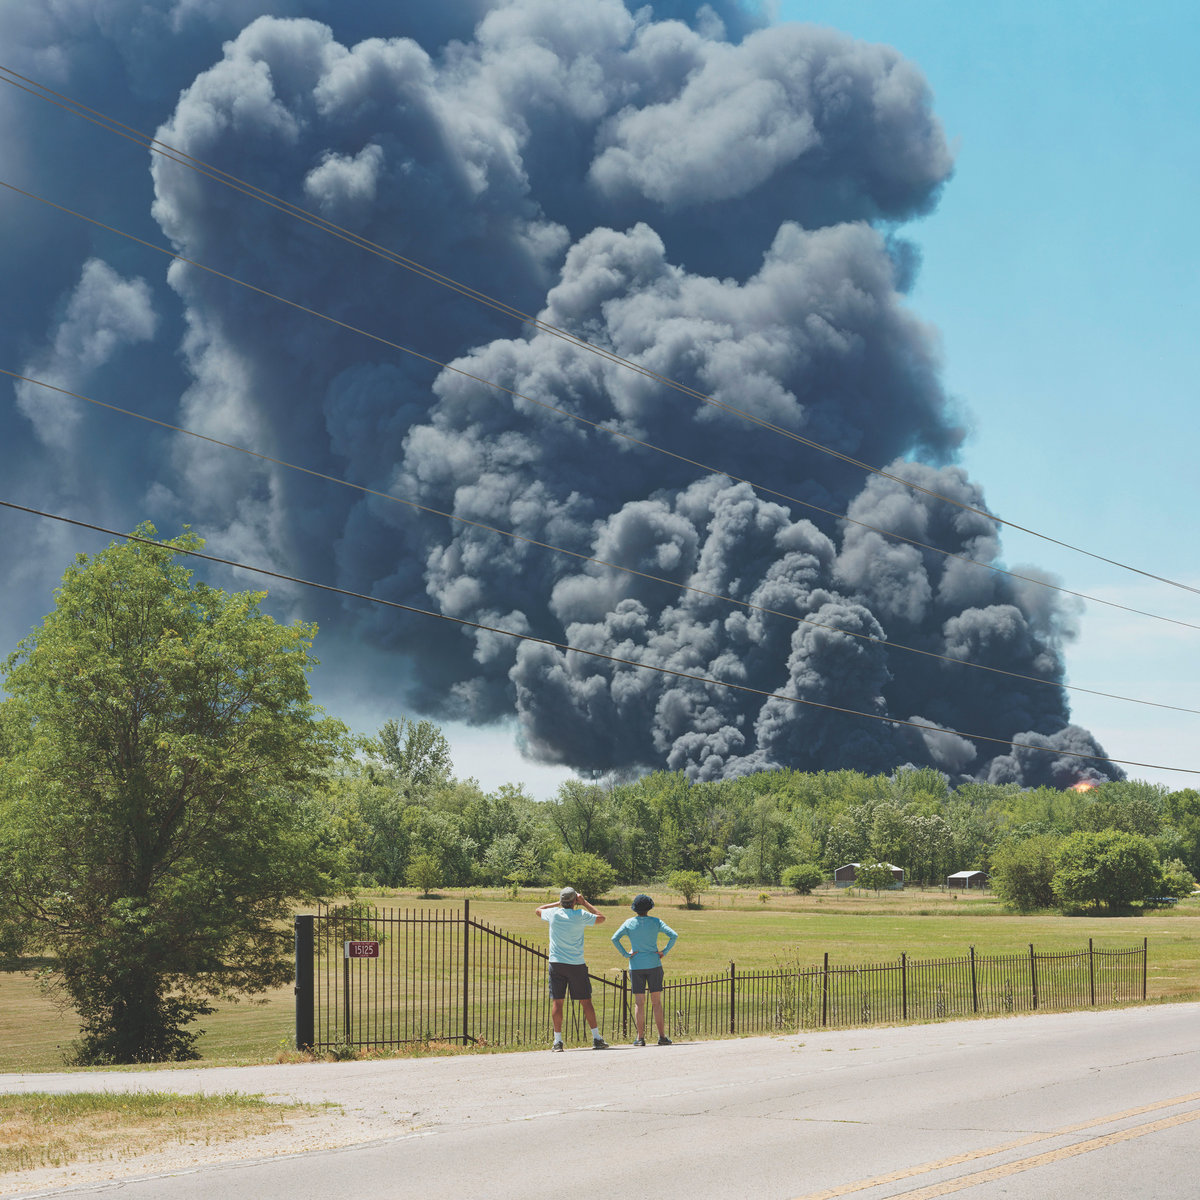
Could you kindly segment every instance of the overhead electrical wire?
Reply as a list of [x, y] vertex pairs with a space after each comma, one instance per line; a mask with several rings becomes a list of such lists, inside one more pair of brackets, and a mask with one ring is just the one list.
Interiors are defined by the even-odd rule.
[[0, 179], [0, 187], [64, 213], [172, 259], [400, 352], [601, 432], [713, 474], [746, 484], [763, 494], [777, 497], [791, 503], [943, 556], [1068, 595], [1128, 613], [1191, 629], [1200, 629], [1199, 625], [1098, 598], [939, 548], [862, 522], [843, 514], [838, 514], [731, 472], [661, 447], [617, 429], [553, 405], [369, 331], [211, 267]]
[[1046, 679], [946, 655], [818, 621], [697, 587], [560, 546], [443, 510], [394, 494], [349, 481], [333, 475], [208, 435], [0, 367], [0, 374], [164, 429], [377, 498], [513, 540], [694, 594], [831, 632], [938, 661], [987, 672], [1056, 689], [1061, 688], [1099, 697], [1197, 715], [1200, 710], [1130, 697]]
[[596, 355], [609, 362], [631, 370], [729, 414], [846, 463], [1004, 526], [1101, 562], [1198, 595], [1200, 588], [1145, 570], [1039, 532], [865, 462], [729, 404], [577, 336], [361, 236], [128, 125], [104, 113], [0, 64], [0, 80], [146, 149], [339, 238], [444, 287]]
[[[996, 515], [954, 499], [903, 478], [879, 469], [783, 428], [757, 418], [752, 414], [725, 404], [696, 390], [655, 372], [632, 361], [621, 358], [621, 357], [460, 283], [454, 279], [443, 275], [414, 261], [402, 257], [394, 253], [344, 229], [202, 162], [202, 160], [195, 159], [134, 129], [135, 137], [122, 133], [118, 127], [129, 129], [128, 126], [121, 126], [121, 123], [107, 117], [96, 110], [87, 109], [86, 106], [29, 80], [25, 81], [67, 101], [72, 106], [68, 108], [67, 104], [58, 105], [103, 127], [110, 131], [207, 176], [222, 184], [253, 198], [285, 212], [287, 215], [293, 216], [293, 217], [322, 229], [331, 234], [360, 247], [375, 255], [395, 263], [419, 275], [533, 326], [537, 329], [579, 346], [580, 348], [588, 350], [589, 352], [594, 353], [614, 364], [623, 366], [663, 383], [665, 385], [692, 396], [699, 400], [731, 413], [733, 415], [843, 460], [843, 461], [874, 474], [893, 481], [916, 491], [929, 495], [932, 498], [939, 499], [981, 516], [999, 525], [1008, 525], [1010, 527], [1047, 541], [1121, 568], [1188, 591], [1200, 592], [1200, 589], [1159, 576], [1097, 554], [1005, 520]], [[1092, 690], [1092, 689], [1076, 687], [949, 657], [823, 624], [692, 587], [670, 580], [621, 566], [545, 543], [541, 543], [520, 535], [489, 526], [480, 522], [474, 522], [448, 513], [440, 513], [439, 511], [399, 497], [366, 488], [278, 459], [274, 459], [269, 456], [231, 444], [222, 442], [115, 406], [105, 405], [103, 402], [91, 400], [91, 398], [78, 396], [81, 399], [151, 422], [176, 431], [224, 446], [258, 458], [445, 517], [452, 520], [463, 521], [498, 534], [530, 543], [604, 566], [679, 587], [681, 590], [689, 590], [766, 613], [771, 613], [825, 629], [948, 662], [958, 663], [959, 664], [1049, 686], [1065, 688], [1134, 703], [1150, 705], [1184, 712], [1194, 712], [1197, 711], [1151, 701], [1145, 701]], [[941, 550], [938, 547], [929, 546], [887, 531], [876, 528], [839, 513], [823, 509], [770, 489], [763, 488], [749, 480], [741, 480], [730, 474], [683, 457], [647, 443], [641, 442], [619, 432], [543, 403], [541, 406], [565, 416], [572, 417], [600, 431], [624, 437], [639, 444], [714, 473], [726, 476], [739, 482], [749, 483], [751, 486], [754, 486], [757, 490], [773, 494], [791, 502], [819, 511], [837, 520], [843, 520], [872, 530], [880, 535], [893, 538], [957, 560], [971, 563], [982, 567], [1019, 578], [1039, 586], [1044, 586], [1094, 602], [1113, 606], [1143, 616], [1168, 621], [1197, 629], [1197, 626], [1190, 626], [1188, 623], [1158, 616], [1157, 614], [1140, 612], [1141, 611], [1120, 605], [1113, 605], [1100, 599], [1088, 596], [1036, 579], [1013, 574], [1013, 573], [976, 560]], [[355, 330], [354, 327], [198, 263], [173, 254], [170, 256], [267, 296], [389, 345], [404, 352], [425, 360], [441, 367], [467, 376], [491, 387], [499, 389], [528, 402], [539, 404], [540, 402], [531, 399], [491, 381], [480, 378], [446, 364], [430, 358], [430, 357], [370, 334], [363, 330]], [[54, 204], [21, 189], [11, 188], [11, 185], [5, 185], [22, 194], [70, 213], [119, 235], [170, 255], [170, 253], [121, 231]], [[359, 596], [358, 593], [349, 593], [345, 589], [337, 589], [337, 588], [296, 579], [277, 573], [204, 555], [198, 556], [250, 570], [273, 575], [279, 578], [323, 589], [342, 592], [343, 594]], [[737, 684], [725, 684], [720, 681], [706, 679], [660, 668], [649, 668], [691, 679], [735, 688], [768, 697], [775, 694]], [[910, 725], [918, 729], [927, 729], [927, 727], [914, 722], [905, 722], [894, 718], [880, 718], [873, 714], [854, 713], [854, 710], [838, 709], [836, 706], [816, 704], [815, 706], [886, 721], [894, 725]], [[1029, 749], [1038, 749], [1043, 751], [1049, 751], [1049, 748], [991, 738], [984, 735], [961, 735], [1014, 746], [1026, 746]], [[460, 623], [482, 629], [491, 628], [455, 618], [446, 618], [444, 615], [397, 604], [397, 607], [408, 608], [410, 611], [426, 613], [427, 615], [450, 619]], [[76, 396], [76, 393], [66, 392], [65, 389], [57, 388], [44, 382], [17, 375], [0, 368], [2, 372], [15, 378], [23, 378], [27, 381], [45, 387], [53, 388], [68, 395]], [[1053, 750], [1057, 753], [1066, 753], [1079, 758], [1095, 758], [1097, 761], [1123, 762], [1106, 756], [1087, 755]], [[573, 649], [581, 653], [592, 654], [593, 656], [624, 663], [625, 661], [591, 651], [579, 651], [576, 647], [560, 646], [562, 649]], [[794, 697], [786, 697], [786, 696], [778, 696], [778, 698], [807, 704], [815, 703], [810, 701], [799, 701]], [[560, 644], [529, 637], [527, 639], [558, 647]], [[8, 68], [0, 66], [0, 71], [24, 79]], [[43, 99], [48, 99], [40, 93], [29, 88], [22, 89]], [[20, 86], [0, 73], [0, 77], [14, 86]], [[1127, 763], [1134, 766], [1152, 767], [1152, 764]], [[511, 634], [511, 632], [499, 629], [493, 631], [508, 634], [509, 636], [523, 636]], [[86, 115], [90, 111], [102, 120], [96, 120]], [[67, 518], [53, 517], [53, 514], [40, 514], [52, 517], [60, 520], [68, 520]], [[647, 667], [641, 663], [629, 662], [630, 665]], [[1188, 770], [1182, 768], [1160, 768], [1169, 770]], [[8, 507], [22, 507], [6, 503]], [[377, 601], [388, 605], [393, 602]], [[101, 530], [102, 532], [114, 533], [115, 531]], [[372, 597], [360, 597], [371, 601]], [[116, 533], [115, 536], [130, 536]], [[84, 524], [79, 522], [69, 522], [74, 524]], [[95, 526], [85, 526], [90, 528], [100, 528]], [[135, 539], [135, 540], [148, 540], [148, 539]], [[26, 510], [26, 511], [36, 511], [36, 510]]]
[[[285, 582], [371, 603], [550, 648], [567, 653], [582, 655], [619, 665], [653, 671], [667, 676], [821, 710], [863, 718], [896, 727], [911, 728], [923, 733], [945, 733], [966, 739], [1094, 762], [1187, 774], [1200, 775], [1200, 768], [1186, 768], [1114, 758], [939, 727], [829, 704], [617, 656], [502, 628], [290, 575], [267, 568], [182, 547], [170, 546], [173, 552], [234, 569], [243, 570]], [[129, 541], [161, 548], [170, 544], [1, 499], [0, 507], [59, 522]]]

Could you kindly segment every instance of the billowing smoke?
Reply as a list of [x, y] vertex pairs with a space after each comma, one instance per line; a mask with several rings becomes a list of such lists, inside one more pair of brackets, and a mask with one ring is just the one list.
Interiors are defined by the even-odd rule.
[[[983, 492], [953, 462], [963, 434], [940, 383], [935, 336], [904, 303], [918, 260], [899, 228], [933, 207], [953, 165], [921, 74], [894, 51], [808, 26], [769, 27], [730, 3], [512, 0], [426, 6], [279, 2], [247, 25], [249, 4], [179, 4], [160, 21], [135, 4], [93, 0], [93, 52], [56, 65], [55, 87], [93, 79], [101, 49], [121, 61], [128, 94], [121, 119], [160, 126], [163, 141], [654, 372], [642, 375], [447, 291], [159, 158], [152, 163], [154, 195], [116, 225], [153, 221], [182, 254], [421, 353], [421, 359], [286, 308], [181, 263], [165, 267], [104, 242], [60, 285], [53, 319], [20, 350], [29, 373], [109, 396], [139, 360], [156, 385], [120, 402], [473, 522], [435, 517], [176, 438], [132, 454], [141, 473], [99, 489], [122, 521], [191, 522], [219, 552], [478, 623], [599, 652], [620, 663], [360, 604], [324, 614], [310, 592], [287, 596], [297, 611], [322, 620], [322, 672], [430, 715], [485, 724], [516, 716], [528, 755], [584, 771], [669, 766], [701, 779], [775, 766], [888, 770], [904, 763], [932, 765], [955, 777], [1058, 784], [1119, 773], [1063, 752], [1103, 753], [1071, 720], [1061, 682], [1073, 615], [1054, 591], [962, 560], [1002, 564], [995, 523], [929, 495], [930, 490], [984, 508]], [[96, 471], [96, 440], [121, 449], [144, 435], [90, 414], [56, 422], [23, 390], [24, 433], [63, 477]], [[740, 418], [732, 408], [920, 485], [914, 491]], [[157, 53], [175, 93], [128, 54], [130, 30]], [[99, 161], [95, 132], [80, 144], [82, 161]], [[24, 30], [33, 75], [40, 36]], [[709, 676], [743, 686], [732, 690], [680, 676]]]

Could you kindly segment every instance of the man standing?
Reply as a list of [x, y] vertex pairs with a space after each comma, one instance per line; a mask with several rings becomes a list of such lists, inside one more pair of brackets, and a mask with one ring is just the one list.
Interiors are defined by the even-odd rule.
[[609, 1048], [599, 1031], [591, 998], [591, 985], [584, 954], [584, 932], [588, 926], [604, 923], [605, 917], [571, 887], [561, 889], [559, 902], [542, 905], [534, 911], [549, 924], [549, 983], [554, 1040], [552, 1050], [560, 1052], [564, 1050], [562, 1031], [564, 1001], [568, 991], [581, 1006], [592, 1033], [593, 1049], [600, 1050]]
[[[624, 922], [612, 937], [613, 944], [629, 961], [631, 970], [630, 979], [635, 1002], [636, 1046], [645, 1046], [645, 992], [649, 990], [653, 1012], [659, 1033], [658, 1046], [672, 1045], [665, 1033], [662, 994], [664, 972], [661, 962], [677, 940], [677, 933], [660, 919], [648, 915], [655, 902], [646, 893], [640, 893], [633, 899], [631, 907], [636, 915]], [[659, 934], [667, 936], [667, 944], [659, 950]], [[629, 937], [630, 949], [626, 950], [621, 937]]]

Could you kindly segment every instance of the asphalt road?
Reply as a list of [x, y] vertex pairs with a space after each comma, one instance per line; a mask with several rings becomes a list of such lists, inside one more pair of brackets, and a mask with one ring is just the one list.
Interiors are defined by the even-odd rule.
[[1196, 1200], [1200, 1195], [1200, 1005], [1178, 1005], [652, 1047], [354, 1063], [153, 1072], [0, 1076], [0, 1091], [142, 1088], [263, 1093], [277, 1098], [338, 1101], [357, 1120], [359, 1143], [350, 1146], [158, 1173], [24, 1195], [115, 1195], [143, 1200], [286, 1200], [464, 1198], [539, 1200], [556, 1196], [653, 1196], [662, 1200], [918, 1199], [959, 1194], [973, 1200], [1104, 1200]]

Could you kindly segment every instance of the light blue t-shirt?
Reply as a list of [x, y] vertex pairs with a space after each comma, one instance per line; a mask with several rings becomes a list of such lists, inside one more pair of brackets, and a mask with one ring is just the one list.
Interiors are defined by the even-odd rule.
[[543, 910], [540, 915], [549, 925], [549, 961], [566, 964], [585, 964], [584, 941], [585, 929], [595, 923], [596, 915], [584, 909], [557, 907]]
[[[674, 944], [678, 934], [657, 917], [636, 915], [624, 922], [612, 936], [612, 940], [620, 952], [628, 957], [631, 969], [649, 969], [659, 966], [661, 962], [658, 945], [659, 933], [667, 935], [668, 942], [661, 952], [664, 957]], [[631, 949], [628, 953], [619, 940], [624, 935], [628, 936]]]

